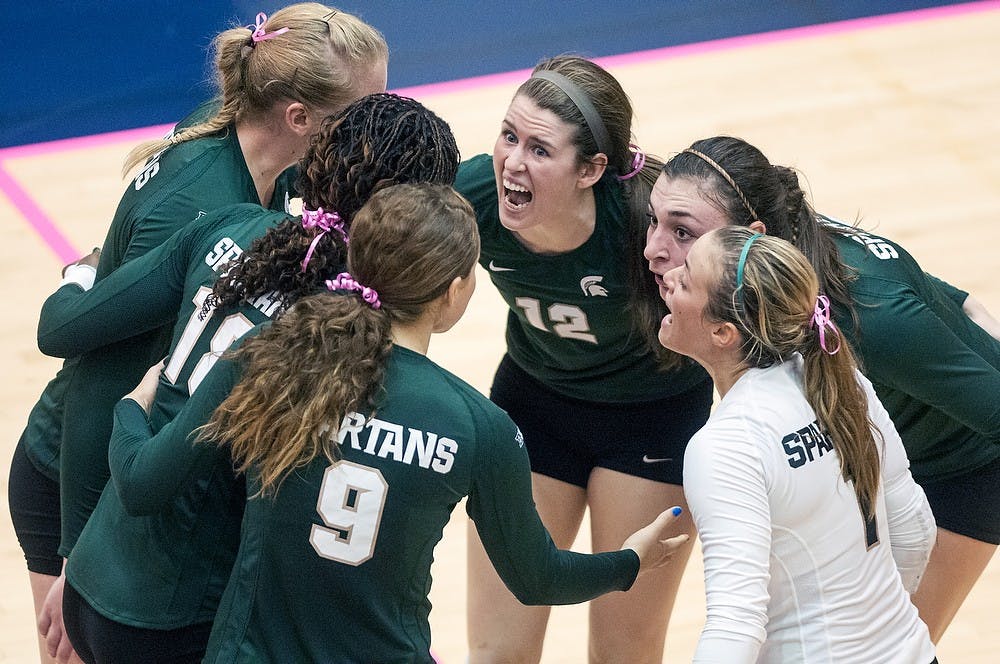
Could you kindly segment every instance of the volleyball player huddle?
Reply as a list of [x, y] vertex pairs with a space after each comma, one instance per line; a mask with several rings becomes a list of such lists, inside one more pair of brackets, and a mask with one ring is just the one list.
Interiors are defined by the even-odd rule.
[[[673, 601], [697, 530], [704, 557], [708, 614], [695, 657], [698, 662], [934, 662], [934, 646], [999, 543], [1000, 343], [985, 330], [997, 323], [966, 293], [928, 275], [895, 243], [823, 217], [810, 208], [794, 174], [739, 138], [701, 139], [663, 164], [632, 143], [632, 104], [615, 78], [587, 59], [563, 55], [542, 61], [512, 97], [490, 155], [461, 160], [449, 125], [416, 101], [384, 93], [387, 47], [377, 31], [348, 14], [306, 2], [216, 38], [221, 100], [182, 122], [169, 140], [138, 148], [129, 165], [143, 165], [123, 199], [103, 250], [66, 268], [62, 285], [42, 306], [39, 348], [70, 360], [33, 411], [11, 470], [11, 510], [28, 564], [48, 653], [89, 662], [432, 661], [428, 598], [432, 553], [455, 506], [467, 496], [469, 661], [539, 661], [550, 605], [590, 600], [589, 651], [593, 662], [661, 662]], [[477, 259], [508, 304], [507, 346], [488, 399], [425, 357], [432, 334], [447, 331], [462, 316], [474, 289]], [[568, 552], [589, 508], [594, 555]], [[898, 359], [899, 336], [911, 339], [912, 362]], [[300, 216], [283, 204], [297, 194], [303, 202]]]

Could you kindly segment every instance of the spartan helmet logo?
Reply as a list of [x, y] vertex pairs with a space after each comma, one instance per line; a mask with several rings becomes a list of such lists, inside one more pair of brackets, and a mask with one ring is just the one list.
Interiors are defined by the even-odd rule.
[[585, 295], [590, 296], [599, 296], [608, 297], [608, 290], [599, 283], [603, 280], [603, 276], [597, 275], [592, 275], [581, 278], [580, 285]]

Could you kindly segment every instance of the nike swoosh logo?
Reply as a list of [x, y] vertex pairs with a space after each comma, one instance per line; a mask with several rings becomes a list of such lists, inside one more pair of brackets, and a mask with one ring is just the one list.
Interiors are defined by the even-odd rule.
[[667, 462], [672, 460], [672, 458], [651, 458], [647, 455], [644, 455], [642, 459], [643, 462], [648, 464], [655, 463]]
[[503, 267], [495, 265], [494, 261], [491, 260], [488, 267], [490, 271], [498, 272], [507, 271], [514, 271], [517, 269], [513, 268]]

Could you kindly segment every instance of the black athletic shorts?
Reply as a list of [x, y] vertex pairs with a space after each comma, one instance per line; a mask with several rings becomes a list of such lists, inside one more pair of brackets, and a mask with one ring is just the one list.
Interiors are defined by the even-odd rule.
[[952, 532], [995, 545], [1000, 544], [1000, 458], [987, 465], [965, 474], [936, 481], [918, 481], [926, 495], [938, 526]]
[[128, 626], [109, 619], [98, 612], [67, 582], [64, 587], [63, 602], [63, 617], [67, 636], [80, 658], [88, 664], [132, 664], [140, 661], [146, 664], [195, 664], [201, 662], [206, 650], [212, 626], [210, 622], [169, 630], [158, 630]]
[[601, 467], [639, 477], [682, 486], [684, 451], [689, 440], [707, 421], [712, 404], [713, 384], [708, 378], [686, 392], [654, 401], [623, 403], [598, 403], [566, 397], [553, 391], [529, 375], [505, 354], [496, 372], [490, 394], [491, 401], [507, 411], [524, 436], [532, 471], [585, 488], [592, 470]]
[[63, 559], [58, 553], [60, 538], [60, 500], [59, 483], [40, 472], [27, 457], [22, 436], [15, 449], [11, 463], [8, 484], [8, 502], [13, 526], [30, 572], [58, 577], [62, 571]]

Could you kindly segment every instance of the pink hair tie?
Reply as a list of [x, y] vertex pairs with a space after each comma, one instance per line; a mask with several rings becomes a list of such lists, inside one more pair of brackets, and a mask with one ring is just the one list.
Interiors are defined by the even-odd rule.
[[841, 342], [839, 335], [837, 338], [837, 345], [833, 350], [829, 350], [826, 345], [825, 334], [827, 329], [834, 333], [840, 333], [830, 317], [830, 303], [828, 298], [824, 295], [818, 295], [815, 307], [811, 320], [811, 326], [816, 327], [818, 331], [821, 348], [830, 355], [836, 354], [840, 350]]
[[646, 156], [642, 150], [635, 144], [630, 143], [629, 147], [634, 149], [635, 152], [632, 163], [632, 170], [624, 175], [617, 176], [618, 181], [624, 181], [633, 177], [641, 171], [645, 164], [646, 160]]
[[378, 294], [374, 289], [364, 286], [358, 282], [348, 272], [342, 272], [334, 279], [325, 282], [328, 289], [332, 291], [338, 290], [357, 291], [361, 294], [362, 299], [366, 302], [374, 309], [380, 309], [381, 305]]
[[251, 41], [255, 44], [261, 41], [268, 40], [285, 33], [290, 29], [285, 27], [269, 33], [266, 30], [264, 26], [268, 19], [264, 11], [257, 14], [254, 26], [245, 26], [252, 30]]
[[349, 241], [347, 233], [344, 228], [342, 219], [337, 212], [326, 212], [321, 206], [314, 210], [303, 207], [302, 212], [302, 225], [304, 229], [321, 228], [320, 232], [315, 236], [302, 262], [302, 272], [304, 272], [322, 236], [332, 230], [339, 231], [346, 245]]

